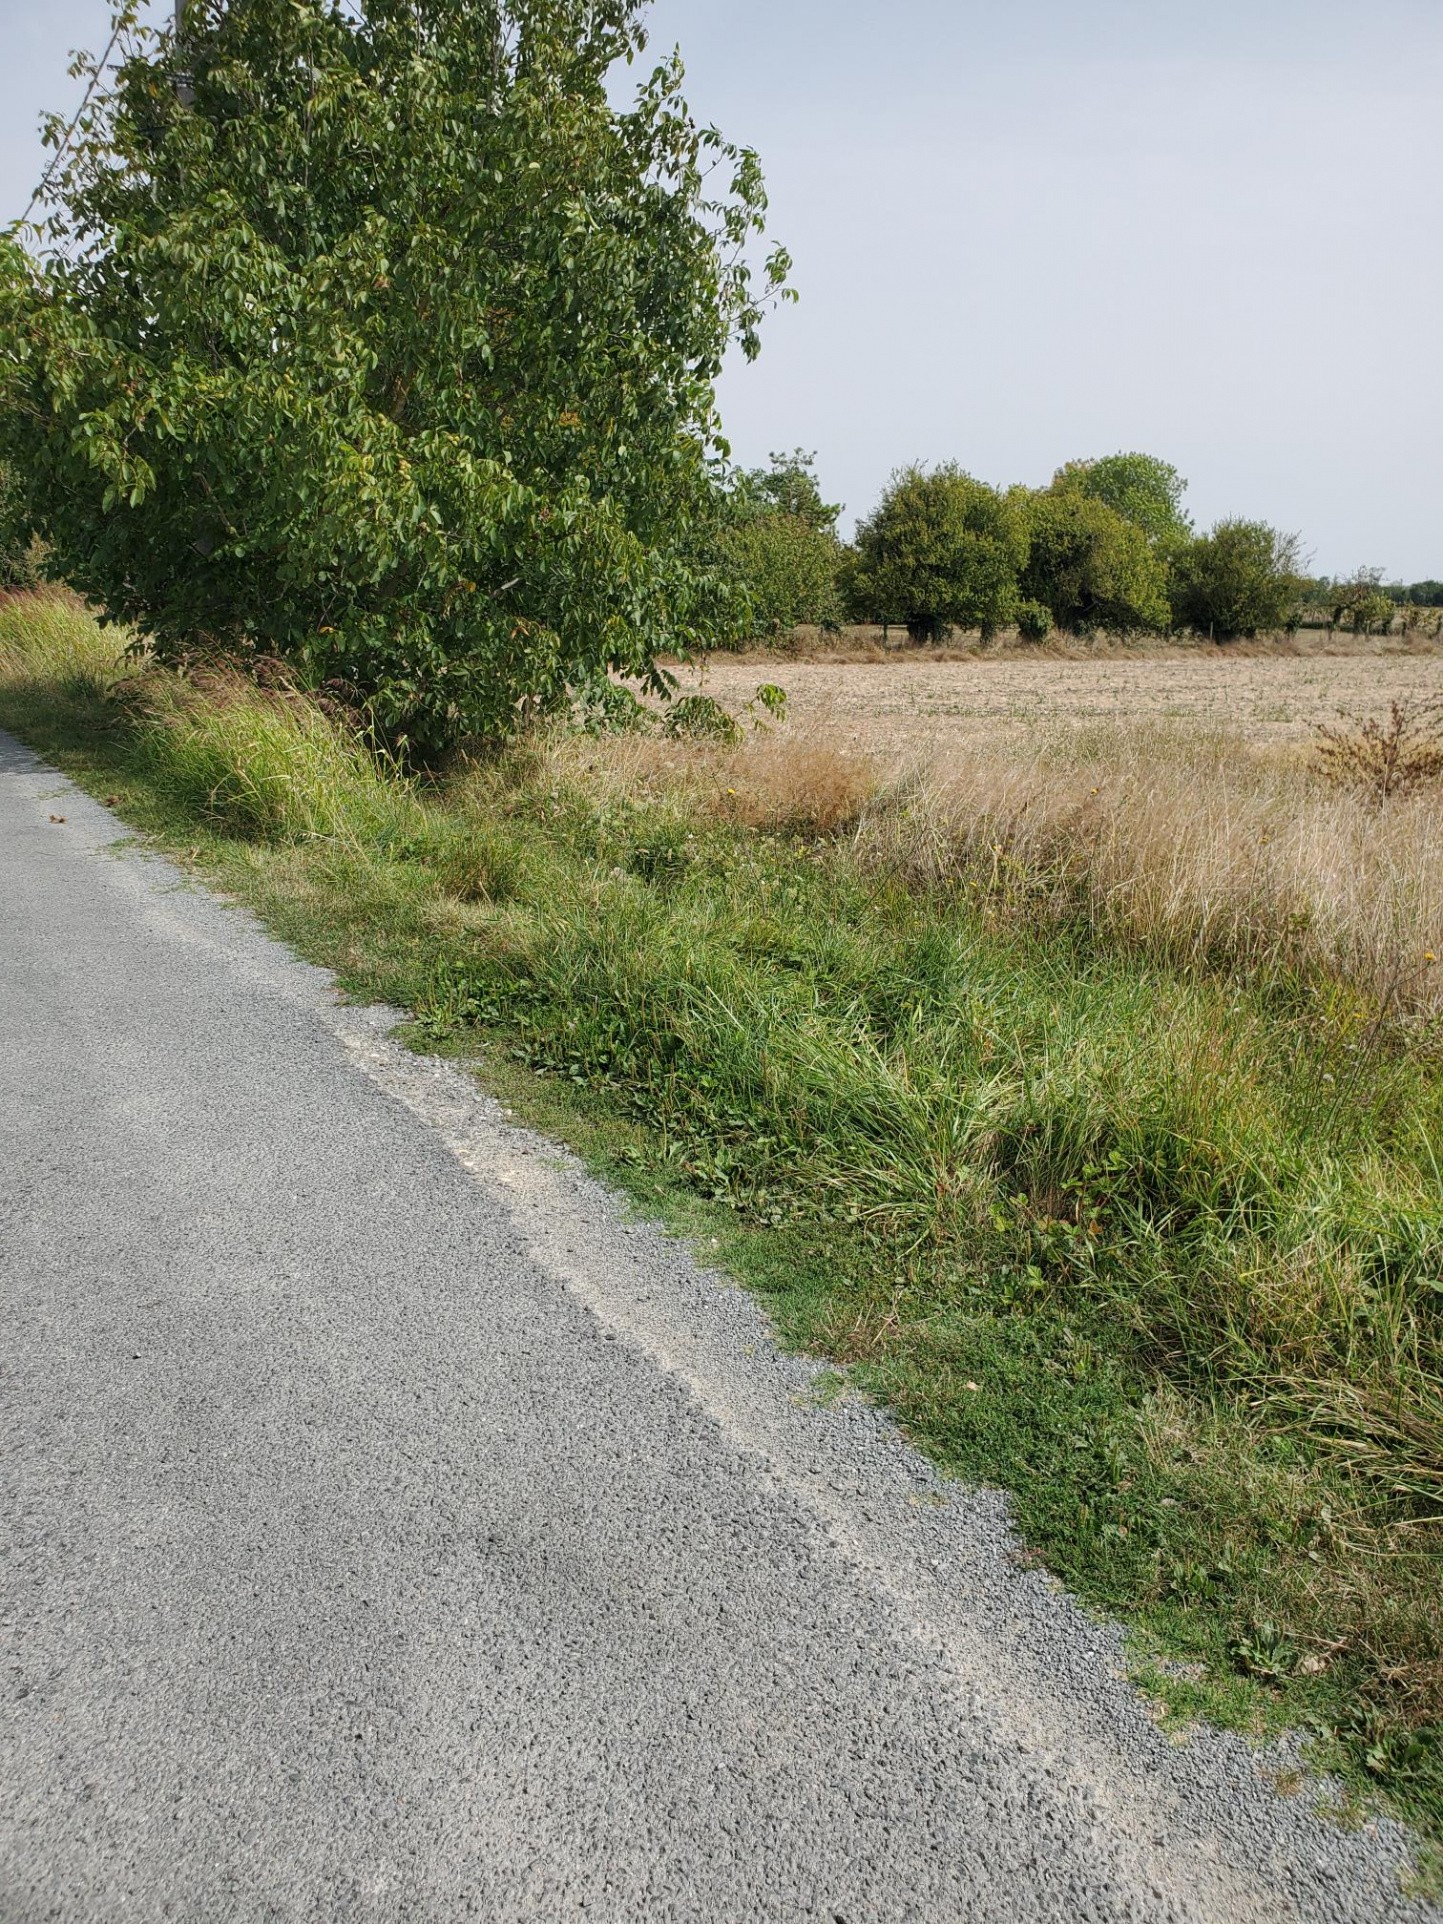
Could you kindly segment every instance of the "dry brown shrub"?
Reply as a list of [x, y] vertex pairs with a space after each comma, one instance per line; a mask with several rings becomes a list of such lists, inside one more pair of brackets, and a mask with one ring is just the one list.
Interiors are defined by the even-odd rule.
[[1443, 701], [1392, 701], [1388, 719], [1344, 717], [1347, 727], [1318, 724], [1317, 760], [1323, 776], [1337, 787], [1349, 788], [1381, 806], [1427, 784], [1443, 781]]
[[924, 883], [967, 886], [1003, 910], [1036, 918], [1087, 918], [1101, 933], [1125, 936], [1177, 959], [1322, 970], [1362, 993], [1354, 1019], [1367, 1022], [1379, 1006], [1413, 1014], [1436, 1014], [1443, 1006], [1443, 795], [1421, 789], [1381, 810], [1353, 793], [1330, 787], [1298, 757], [1255, 750], [1232, 736], [1149, 724], [1096, 727], [1025, 744], [1003, 740], [943, 764], [920, 763], [905, 771], [865, 812], [857, 833], [863, 853]]

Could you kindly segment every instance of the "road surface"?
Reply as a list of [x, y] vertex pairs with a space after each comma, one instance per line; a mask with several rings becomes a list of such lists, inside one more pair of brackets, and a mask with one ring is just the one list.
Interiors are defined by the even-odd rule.
[[114, 818], [0, 736], [0, 1257], [4, 1286], [4, 1614], [11, 1699], [0, 1745], [0, 1916], [9, 1924], [57, 1920], [753, 1920], [941, 1924], [1420, 1919], [1398, 1887], [1404, 1840], [1386, 1824], [1349, 1836], [1274, 1787], [1280, 1761], [1216, 1734], [1171, 1743], [1121, 1677], [1120, 1639], [1017, 1560], [1003, 1499], [945, 1487], [874, 1410], [816, 1396], [814, 1366], [776, 1353], [754, 1304], [656, 1229], [635, 1222], [571, 1160], [511, 1122], [458, 1071], [399, 1049], [386, 1012], [343, 1007], [328, 980], [155, 857], [121, 844]]

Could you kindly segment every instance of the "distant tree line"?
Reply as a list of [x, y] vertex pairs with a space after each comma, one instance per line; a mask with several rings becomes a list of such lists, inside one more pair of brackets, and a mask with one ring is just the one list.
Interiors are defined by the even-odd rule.
[[1024, 639], [1042, 640], [1048, 633], [1137, 635], [1187, 631], [1223, 642], [1317, 624], [1359, 633], [1386, 631], [1398, 611], [1443, 606], [1440, 583], [1383, 586], [1380, 570], [1362, 569], [1344, 582], [1309, 578], [1303, 571], [1300, 540], [1261, 521], [1230, 517], [1199, 533], [1181, 505], [1186, 483], [1172, 464], [1137, 451], [1066, 463], [1044, 488], [995, 488], [949, 463], [901, 468], [847, 545], [836, 533], [840, 507], [824, 501], [811, 454], [773, 454], [770, 469], [738, 472], [722, 490], [716, 550], [748, 595], [752, 637], [776, 636], [804, 623], [836, 628], [844, 621], [901, 626], [915, 643], [937, 642], [958, 628], [987, 637], [1013, 626]]
[[1426, 580], [1408, 585], [1396, 583], [1385, 584], [1384, 591], [1396, 605], [1409, 605], [1422, 607], [1443, 608], [1443, 581]]
[[1307, 583], [1303, 598], [1305, 624], [1358, 633], [1388, 633], [1401, 615], [1401, 627], [1406, 634], [1420, 628], [1423, 610], [1443, 609], [1443, 583], [1430, 581], [1408, 584], [1383, 582], [1381, 568], [1362, 568], [1346, 579], [1318, 578]]

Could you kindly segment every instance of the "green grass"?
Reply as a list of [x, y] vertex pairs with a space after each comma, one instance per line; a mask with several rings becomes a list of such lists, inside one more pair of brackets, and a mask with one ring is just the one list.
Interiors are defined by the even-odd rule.
[[1443, 1068], [1425, 1039], [1358, 1022], [1356, 1002], [1317, 983], [1181, 970], [1075, 926], [1039, 930], [858, 862], [845, 841], [757, 834], [712, 819], [676, 793], [622, 791], [543, 751], [523, 750], [429, 788], [405, 784], [303, 703], [219, 683], [197, 691], [149, 673], [115, 690], [114, 648], [68, 603], [18, 598], [0, 609], [0, 720], [264, 917], [353, 991], [411, 1009], [418, 1042], [475, 1061], [484, 1080], [725, 1263], [763, 1297], [783, 1340], [830, 1357], [848, 1382], [882, 1400], [945, 1469], [1010, 1490], [1026, 1542], [1082, 1599], [1132, 1625], [1140, 1674], [1174, 1719], [1205, 1714], [1260, 1733], [1302, 1721], [1349, 1783], [1443, 1835], [1443, 1648], [1438, 1605], [1443, 1523]]

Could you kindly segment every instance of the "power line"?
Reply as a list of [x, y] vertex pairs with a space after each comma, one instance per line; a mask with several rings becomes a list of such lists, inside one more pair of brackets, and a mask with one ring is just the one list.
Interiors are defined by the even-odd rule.
[[24, 225], [36, 205], [44, 196], [68, 150], [75, 133], [120, 37], [124, 22], [118, 20], [103, 54], [97, 63], [80, 104], [70, 122], [52, 160], [34, 191], [18, 225]]

